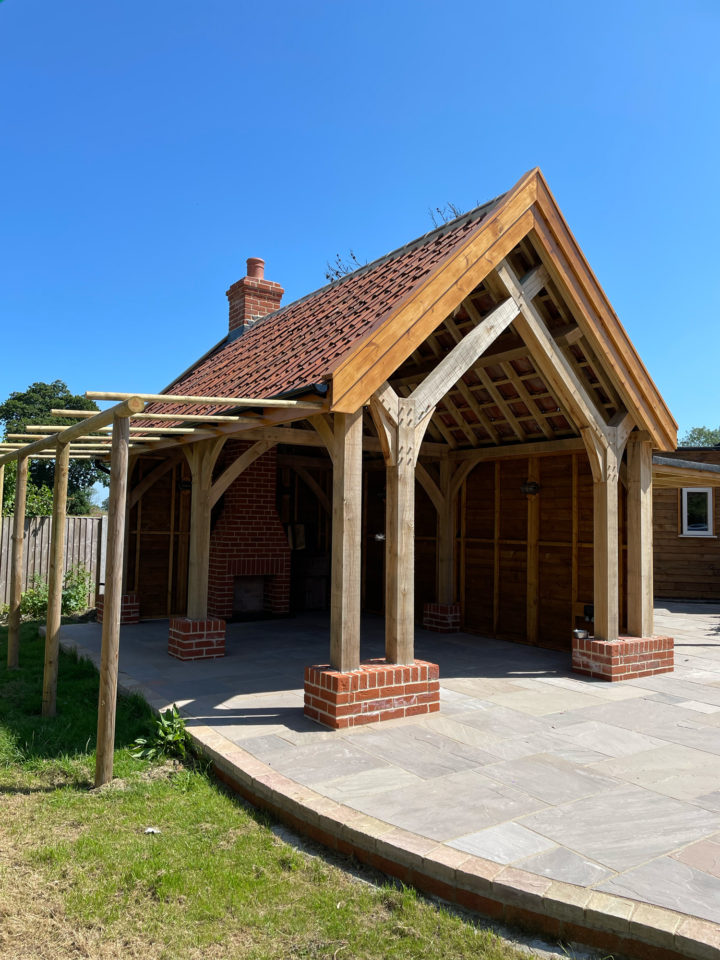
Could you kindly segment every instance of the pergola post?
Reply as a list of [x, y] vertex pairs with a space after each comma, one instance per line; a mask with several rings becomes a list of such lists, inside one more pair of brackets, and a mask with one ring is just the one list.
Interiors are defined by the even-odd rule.
[[102, 641], [99, 696], [95, 785], [100, 786], [112, 780], [116, 707], [120, 624], [121, 617], [124, 529], [126, 513], [128, 470], [129, 420], [125, 417], [115, 417], [113, 421], [108, 519], [108, 535], [105, 591], [102, 630]]
[[652, 442], [640, 432], [630, 435], [627, 451], [627, 549], [628, 631], [631, 636], [645, 638], [653, 635], [653, 507], [652, 484]]
[[24, 530], [25, 520], [28, 468], [28, 458], [18, 456], [17, 465], [12, 540], [9, 617], [7, 663], [8, 669], [18, 669], [19, 659], [20, 605], [22, 593]]
[[342, 673], [357, 669], [360, 662], [361, 563], [362, 497], [362, 407], [355, 414], [334, 414], [334, 441], [333, 474], [330, 662], [332, 668]]
[[55, 463], [49, 580], [42, 704], [42, 716], [54, 716], [56, 712], [56, 700], [59, 642], [61, 622], [62, 595], [64, 574], [64, 555], [69, 459], [70, 454], [69, 445], [58, 443]]

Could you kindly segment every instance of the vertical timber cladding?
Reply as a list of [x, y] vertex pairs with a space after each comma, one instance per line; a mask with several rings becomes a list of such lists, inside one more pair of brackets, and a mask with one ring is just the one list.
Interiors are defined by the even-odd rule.
[[[681, 488], [657, 487], [653, 491], [654, 585], [655, 596], [663, 598], [720, 600], [720, 541], [717, 536], [720, 529], [720, 488], [713, 489], [713, 537], [682, 537], [682, 526]], [[695, 448], [676, 452], [679, 459], [692, 460], [716, 465], [720, 464], [720, 451], [712, 448], [702, 449]], [[662, 456], [673, 456], [664, 452]]]
[[[462, 524], [461, 547], [462, 592], [465, 629], [470, 632], [559, 649], [570, 649], [572, 628], [589, 625], [583, 621], [585, 605], [593, 603], [593, 497], [591, 469], [584, 453], [526, 458], [481, 462], [467, 477], [464, 494], [465, 512]], [[621, 623], [626, 609], [625, 492], [620, 485], [620, 543]], [[541, 488], [533, 505], [520, 487], [528, 479], [536, 479]]]
[[[141, 618], [162, 618], [175, 614], [185, 615], [187, 603], [187, 580], [191, 489], [189, 468], [184, 457], [151, 486], [131, 510], [129, 518], [126, 589], [138, 594]], [[131, 469], [130, 492], [162, 461], [139, 457]]]

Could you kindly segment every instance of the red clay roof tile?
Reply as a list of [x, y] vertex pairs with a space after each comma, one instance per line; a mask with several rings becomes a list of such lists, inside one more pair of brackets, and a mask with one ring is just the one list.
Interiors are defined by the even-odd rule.
[[[382, 323], [389, 313], [448, 258], [484, 220], [503, 198], [499, 197], [418, 239], [258, 321], [239, 337], [227, 340], [183, 374], [165, 390], [169, 393], [191, 395], [269, 398], [324, 382], [347, 353]], [[170, 404], [153, 404], [151, 409], [159, 412], [178, 408]]]

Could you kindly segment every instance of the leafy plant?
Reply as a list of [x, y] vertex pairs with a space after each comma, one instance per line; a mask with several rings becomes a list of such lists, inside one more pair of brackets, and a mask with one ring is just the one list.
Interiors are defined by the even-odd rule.
[[32, 577], [30, 586], [22, 595], [20, 602], [20, 613], [22, 617], [35, 620], [44, 618], [47, 613], [49, 589], [46, 581], [37, 574]]
[[78, 564], [72, 566], [66, 573], [64, 578], [62, 598], [62, 613], [66, 615], [86, 611], [88, 604], [88, 600], [92, 583], [92, 574], [82, 565]]
[[[66, 572], [63, 583], [61, 610], [62, 614], [67, 615], [87, 610], [88, 598], [92, 582], [92, 577], [89, 571], [82, 565], [74, 565]], [[22, 595], [20, 605], [21, 616], [27, 619], [36, 620], [45, 618], [47, 613], [49, 594], [48, 582], [36, 574], [31, 579], [30, 586]]]
[[160, 714], [156, 724], [155, 734], [150, 739], [141, 737], [136, 739], [131, 749], [131, 755], [136, 759], [157, 759], [161, 757], [179, 757], [182, 761], [187, 758], [190, 746], [190, 742], [183, 718], [179, 714], [177, 707], [174, 703], [171, 708]]

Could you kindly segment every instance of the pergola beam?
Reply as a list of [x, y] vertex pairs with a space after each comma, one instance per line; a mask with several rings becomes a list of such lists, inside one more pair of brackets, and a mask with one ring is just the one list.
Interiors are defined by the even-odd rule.
[[[188, 414], [184, 413], [174, 414], [150, 413], [140, 413], [132, 416], [132, 421], [164, 421], [215, 422], [227, 423], [234, 422], [254, 422], [253, 418], [230, 415], [196, 414]], [[53, 409], [49, 412], [54, 416], [60, 416], [68, 418], [86, 418], [94, 415], [95, 411], [63, 409]]]
[[126, 400], [132, 397], [136, 397], [148, 402], [154, 402], [186, 404], [209, 404], [221, 406], [240, 406], [290, 408], [304, 408], [316, 410], [327, 409], [327, 404], [322, 401], [291, 400], [242, 397], [238, 398], [203, 396], [159, 394], [147, 394], [118, 392], [86, 391], [85, 395], [88, 399], [110, 401]]
[[63, 429], [49, 436], [39, 438], [34, 442], [26, 445], [17, 452], [10, 452], [0, 455], [0, 465], [21, 458], [29, 457], [59, 443], [66, 444], [95, 431], [111, 423], [116, 419], [124, 419], [142, 411], [144, 407], [144, 401], [135, 395], [130, 395], [120, 403], [103, 411], [88, 419]]

